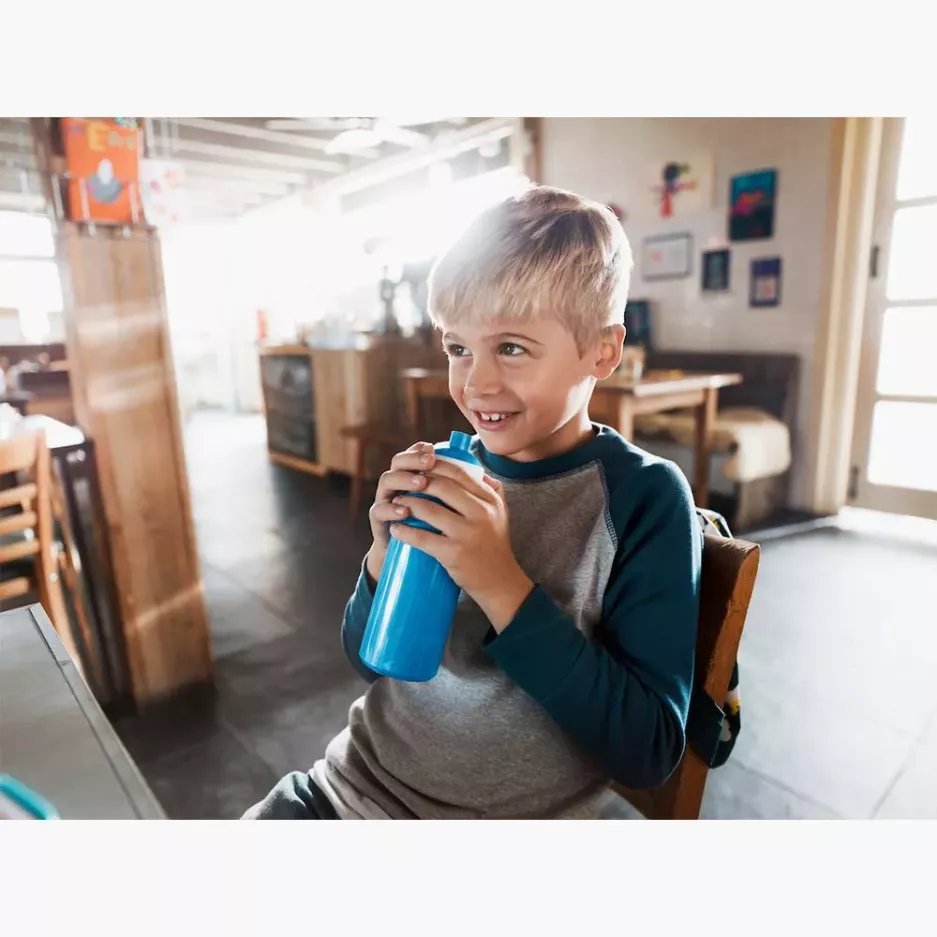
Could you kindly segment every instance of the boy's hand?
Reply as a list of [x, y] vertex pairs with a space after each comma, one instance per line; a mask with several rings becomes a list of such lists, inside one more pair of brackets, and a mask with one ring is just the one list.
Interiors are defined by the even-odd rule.
[[435, 527], [442, 535], [396, 523], [390, 530], [393, 537], [424, 551], [442, 564], [456, 583], [476, 601], [498, 632], [502, 631], [511, 621], [533, 588], [533, 583], [522, 570], [514, 555], [509, 536], [507, 509], [501, 484], [488, 476], [480, 483], [459, 467], [446, 461], [438, 461], [423, 491], [444, 503], [439, 504], [420, 498], [399, 495], [392, 500], [394, 505], [408, 507], [410, 515]]
[[392, 499], [402, 491], [420, 491], [425, 489], [428, 479], [419, 473], [432, 469], [436, 461], [433, 444], [419, 441], [406, 450], [394, 456], [389, 470], [383, 473], [379, 481], [374, 502], [369, 511], [369, 520], [373, 538], [373, 542], [366, 559], [366, 569], [375, 582], [379, 578], [388, 545], [390, 523], [404, 518], [409, 514], [407, 506], [393, 504]]

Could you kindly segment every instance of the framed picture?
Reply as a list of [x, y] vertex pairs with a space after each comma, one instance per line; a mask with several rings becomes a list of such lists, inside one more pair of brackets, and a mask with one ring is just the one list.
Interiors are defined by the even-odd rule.
[[647, 300], [629, 300], [626, 305], [624, 322], [626, 330], [625, 345], [633, 346], [640, 345], [647, 349], [652, 347], [652, 338], [650, 304]]
[[656, 236], [644, 239], [642, 247], [642, 276], [647, 280], [677, 279], [689, 276], [691, 272], [692, 244], [692, 236], [688, 233]]
[[750, 307], [764, 307], [779, 306], [781, 298], [781, 280], [782, 260], [778, 257], [751, 260]]
[[729, 236], [732, 241], [739, 241], [771, 238], [774, 233], [774, 226], [777, 174], [776, 170], [771, 169], [733, 176], [730, 183], [730, 205]]
[[660, 217], [684, 216], [711, 207], [714, 170], [714, 160], [711, 153], [701, 153], [682, 159], [663, 160], [652, 164], [649, 168], [649, 179], [654, 211]]
[[730, 283], [730, 251], [726, 249], [704, 251], [702, 255], [702, 290], [711, 292], [728, 290]]
[[68, 215], [71, 220], [120, 224], [130, 224], [139, 221], [139, 169], [141, 145], [141, 132], [138, 128], [124, 126], [113, 121], [66, 117], [61, 119], [68, 176]]

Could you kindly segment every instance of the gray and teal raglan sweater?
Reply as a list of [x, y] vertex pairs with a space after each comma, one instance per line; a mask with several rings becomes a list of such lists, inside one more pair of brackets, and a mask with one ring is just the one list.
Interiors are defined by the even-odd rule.
[[334, 739], [312, 773], [343, 817], [450, 818], [591, 817], [610, 778], [636, 789], [659, 785], [668, 777], [682, 756], [693, 677], [702, 541], [689, 486], [677, 466], [632, 446], [610, 428], [595, 425], [595, 438], [570, 453], [527, 464], [490, 454], [475, 440], [476, 453], [491, 474], [503, 483], [508, 504], [511, 542], [519, 563], [536, 585], [509, 625], [498, 635], [474, 601], [462, 594], [442, 665], [435, 679], [418, 685], [379, 677], [365, 668], [358, 656], [374, 589], [363, 572], [343, 617], [342, 640], [350, 661], [373, 685], [351, 708], [348, 727]]

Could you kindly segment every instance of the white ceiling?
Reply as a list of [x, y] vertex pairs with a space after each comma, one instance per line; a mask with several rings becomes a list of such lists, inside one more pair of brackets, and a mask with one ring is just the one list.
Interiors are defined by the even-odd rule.
[[[310, 189], [367, 166], [380, 166], [382, 161], [416, 150], [463, 131], [483, 118], [434, 118], [430, 120], [404, 119], [397, 122], [372, 118], [157, 118], [146, 121], [145, 155], [179, 161], [185, 170], [185, 186], [190, 215], [195, 220], [234, 217], [298, 191]], [[0, 207], [44, 211], [28, 118], [0, 118]], [[351, 147], [363, 133], [364, 144], [356, 153], [332, 152], [346, 141]], [[347, 136], [335, 141], [343, 129]]]

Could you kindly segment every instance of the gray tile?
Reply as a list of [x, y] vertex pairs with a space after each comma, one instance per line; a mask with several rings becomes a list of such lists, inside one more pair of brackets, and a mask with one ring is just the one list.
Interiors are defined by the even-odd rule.
[[748, 769], [733, 759], [720, 768], [709, 772], [701, 812], [702, 819], [836, 819], [837, 815], [832, 809], [808, 799]]
[[232, 733], [222, 730], [204, 743], [190, 747], [142, 767], [143, 774], [170, 819], [237, 819], [250, 807], [265, 796], [278, 780], [263, 762], [244, 748]]
[[269, 529], [267, 523], [252, 529], [227, 522], [223, 526], [214, 521], [197, 523], [196, 529], [198, 550], [206, 562], [220, 570], [227, 570], [243, 562], [263, 563], [269, 557], [284, 551], [285, 545], [283, 538]]
[[935, 551], [859, 537], [829, 527], [764, 544], [761, 565], [740, 651], [743, 727], [736, 754], [741, 762], [848, 817], [869, 817], [897, 774], [937, 702], [937, 686], [930, 676], [937, 664], [937, 633], [932, 620]]
[[117, 720], [114, 726], [122, 742], [138, 765], [144, 765], [191, 747], [207, 743], [223, 729], [214, 688], [205, 688], [185, 693], [174, 699], [155, 705], [138, 715]]
[[326, 648], [312, 642], [302, 633], [231, 656], [219, 669], [219, 704], [226, 722], [246, 747], [260, 757], [279, 775], [295, 769], [307, 769], [323, 754], [329, 741], [346, 726], [349, 705], [366, 691], [367, 686], [354, 672], [339, 646]]
[[255, 596], [246, 590], [231, 576], [215, 569], [210, 565], [202, 564], [202, 575], [211, 632], [213, 657], [217, 660], [257, 644], [283, 637], [291, 633], [292, 629], [284, 620], [269, 609]]
[[324, 550], [312, 556], [308, 550], [298, 554], [290, 549], [262, 563], [244, 562], [232, 567], [228, 572], [242, 585], [293, 626], [320, 635], [326, 640], [338, 641], [345, 605], [354, 589], [361, 563], [361, 555], [327, 554]]
[[[746, 768], [733, 759], [723, 766], [709, 773], [701, 809], [701, 819], [731, 820], [740, 819], [837, 819], [836, 813], [827, 807], [809, 800]], [[629, 803], [611, 791], [602, 807], [602, 819], [623, 820], [643, 819], [642, 815]]]
[[244, 746], [265, 762], [278, 777], [294, 770], [309, 770], [317, 759], [322, 758], [330, 741], [346, 727], [350, 704], [362, 694], [367, 688], [357, 679], [348, 679], [329, 685], [318, 684], [312, 698], [245, 715], [237, 713], [229, 717], [230, 726]]
[[876, 818], [901, 819], [937, 819], [937, 719], [936, 717], [915, 744], [911, 754], [895, 783], [885, 796], [876, 813]]
[[742, 697], [743, 727], [733, 757], [739, 764], [750, 768], [811, 800], [828, 806], [845, 818], [871, 818], [878, 802], [900, 770], [914, 744], [914, 735], [868, 719], [845, 708], [833, 705], [782, 679], [770, 681], [754, 679], [743, 670]]

